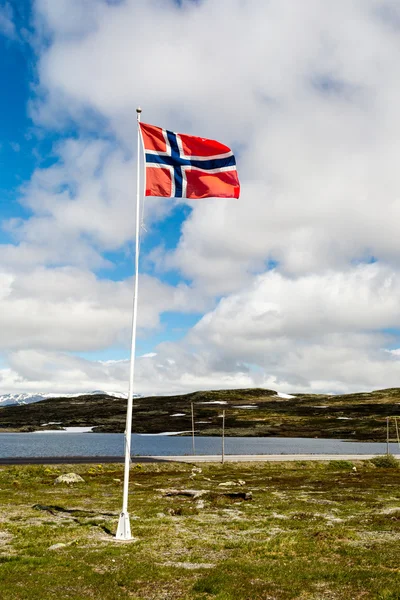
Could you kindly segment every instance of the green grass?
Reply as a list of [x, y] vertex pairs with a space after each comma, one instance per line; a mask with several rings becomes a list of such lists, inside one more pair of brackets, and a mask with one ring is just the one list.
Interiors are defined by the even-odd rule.
[[[135, 541], [128, 543], [116, 542], [110, 533], [116, 530], [122, 493], [122, 467], [118, 465], [88, 465], [51, 467], [37, 466], [2, 467], [0, 471], [0, 600], [94, 599], [183, 600], [361, 599], [400, 600], [400, 470], [388, 464], [377, 466], [371, 461], [353, 462], [339, 460], [328, 463], [287, 463], [201, 464], [201, 473], [188, 464], [147, 464], [132, 467], [130, 494], [131, 526]], [[71, 471], [79, 473], [86, 482], [75, 486], [53, 485], [58, 474]], [[197, 500], [181, 496], [167, 497], [161, 490], [169, 488], [203, 490], [207, 493]], [[232, 499], [224, 493], [252, 490], [253, 501]], [[59, 542], [66, 545], [54, 550], [48, 549]], [[233, 483], [227, 488], [218, 485], [228, 481]]]
[[400, 468], [400, 464], [396, 457], [391, 454], [386, 454], [388, 455], [378, 456], [370, 460], [376, 467], [389, 468]]

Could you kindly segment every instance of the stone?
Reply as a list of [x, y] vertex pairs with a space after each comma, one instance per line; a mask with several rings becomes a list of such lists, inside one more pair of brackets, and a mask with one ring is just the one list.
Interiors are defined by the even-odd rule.
[[211, 563], [199, 563], [179, 562], [175, 562], [169, 561], [165, 563], [162, 564], [165, 566], [170, 566], [192, 570], [199, 569], [210, 569], [215, 567], [215, 564]]
[[228, 487], [235, 486], [236, 484], [236, 483], [232, 481], [227, 481], [229, 482], [223, 482], [218, 484], [218, 487]]
[[64, 483], [68, 484], [81, 483], [85, 483], [84, 479], [79, 475], [75, 473], [71, 473], [63, 474], [56, 478], [55, 482], [53, 483], [57, 484], [61, 484]]
[[252, 500], [252, 493], [251, 491], [249, 492], [226, 492], [224, 495], [233, 499], [239, 499], [248, 500]]
[[57, 550], [68, 546], [67, 545], [66, 543], [56, 543], [48, 548], [48, 550]]
[[165, 496], [185, 496], [190, 497], [196, 499], [205, 494], [207, 494], [207, 490], [191, 490], [187, 489], [183, 490], [171, 489], [160, 489], [159, 491]]

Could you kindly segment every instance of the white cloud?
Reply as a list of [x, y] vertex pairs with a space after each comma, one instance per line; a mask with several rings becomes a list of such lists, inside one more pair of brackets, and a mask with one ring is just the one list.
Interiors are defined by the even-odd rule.
[[222, 299], [214, 310], [203, 317], [188, 336], [188, 342], [195, 345], [197, 353], [205, 349], [234, 363], [242, 362], [256, 366], [267, 379], [276, 379], [277, 383], [287, 391], [305, 390], [340, 391], [393, 386], [398, 384], [399, 370], [396, 354], [384, 350], [393, 342], [391, 334], [382, 332], [400, 328], [399, 276], [397, 272], [376, 264], [354, 267], [343, 273], [331, 272], [317, 275], [311, 274], [296, 278], [284, 276], [275, 271], [256, 277], [252, 286], [241, 292]]
[[[209, 310], [214, 298], [224, 296], [180, 344], [163, 344], [138, 363], [138, 387], [151, 392], [259, 384], [288, 392], [300, 390], [340, 390], [398, 385], [398, 361], [387, 329], [400, 328], [399, 273], [400, 172], [398, 168], [400, 14], [396, 0], [310, 1], [284, 0], [229, 0], [176, 3], [172, 0], [110, 3], [99, 0], [36, 0], [37, 37], [45, 32], [47, 44], [38, 45], [39, 98], [30, 107], [37, 124], [63, 131], [74, 121], [80, 137], [61, 142], [53, 151], [58, 161], [51, 167], [36, 170], [22, 197], [32, 214], [30, 219], [9, 221], [5, 226], [16, 242], [2, 247], [3, 286], [0, 292], [5, 348], [14, 348], [10, 376], [34, 382], [35, 374], [25, 374], [26, 347], [40, 353], [105, 347], [126, 336], [130, 305], [130, 281], [118, 283], [98, 281], [88, 270], [108, 266], [103, 253], [128, 248], [134, 237], [135, 106], [143, 104], [143, 120], [178, 130], [219, 139], [235, 147], [242, 185], [242, 199], [193, 202], [177, 248], [164, 252], [163, 239], [149, 255], [159, 270], [174, 269], [194, 284], [173, 288], [146, 277], [140, 291], [142, 328], [155, 329], [164, 310]], [[98, 376], [103, 381], [119, 377], [103, 366], [54, 353], [61, 376], [82, 387]], [[174, 201], [149, 200], [146, 204], [149, 229], [170, 214]], [[37, 381], [45, 382], [46, 361], [38, 363]], [[375, 257], [377, 264], [354, 266]], [[275, 271], [267, 271], [271, 260], [277, 264]]]
[[[397, 107], [400, 96], [397, 56], [400, 43], [397, 31], [393, 26], [397, 3], [372, 0], [350, 3], [343, 0], [328, 6], [321, 0], [313, 0], [302, 6], [292, 0], [265, 3], [261, 0], [185, 3], [182, 9], [174, 2], [126, 2], [116, 5], [96, 2], [87, 15], [88, 28], [82, 32], [82, 11], [89, 11], [88, 3], [81, 3], [78, 11], [64, 22], [65, 2], [56, 7], [47, 1], [38, 2], [38, 10], [52, 31], [54, 44], [43, 54], [39, 66], [41, 83], [49, 94], [38, 115], [47, 121], [55, 111], [73, 115], [84, 128], [85, 107], [94, 108], [107, 118], [119, 137], [132, 147], [135, 139], [135, 107], [140, 101], [145, 107], [144, 117], [176, 129], [181, 127], [238, 145], [243, 192], [240, 202], [209, 201], [193, 204], [193, 213], [185, 224], [179, 248], [162, 264], [179, 269], [214, 293], [226, 293], [247, 283], [249, 271], [261, 271], [265, 260], [273, 257], [287, 272], [304, 273], [326, 267], [342, 269], [350, 260], [371, 254], [390, 262], [398, 260], [400, 252], [396, 226], [399, 215], [399, 178], [397, 166]], [[229, 56], [229, 60], [215, 60], [216, 56]]]
[[[4, 394], [12, 391], [31, 392], [74, 393], [96, 390], [128, 392], [129, 360], [111, 361], [92, 361], [59, 352], [51, 352], [40, 350], [21, 350], [8, 355], [9, 367], [0, 369], [0, 388]], [[216, 365], [209, 364], [201, 355], [197, 356], [184, 351], [174, 344], [166, 345], [160, 356], [146, 356], [137, 359], [134, 392], [144, 394], [184, 393], [194, 389], [236, 387], [251, 387], [255, 382], [246, 371], [238, 372]]]
[[[22, 350], [26, 348], [69, 351], [92, 351], [106, 348], [112, 345], [121, 345], [128, 349], [130, 337], [133, 289], [132, 279], [121, 281], [99, 280], [91, 272], [69, 267], [54, 269], [39, 268], [31, 272], [17, 275], [4, 272], [0, 276], [0, 328], [2, 332], [0, 346], [2, 350]], [[140, 279], [139, 312], [139, 336], [145, 331], [160, 329], [160, 314], [165, 311], [196, 312], [205, 308], [204, 301], [188, 287], [183, 285], [176, 287], [169, 286], [150, 276], [142, 275]]]
[[266, 273], [255, 278], [253, 284], [240, 293], [223, 298], [215, 310], [205, 316], [193, 329], [193, 337], [201, 336], [206, 332], [207, 336], [214, 336], [215, 342], [228, 338], [233, 339], [238, 348], [242, 348], [243, 344], [285, 337], [301, 340], [319, 338], [323, 335], [400, 327], [400, 280], [397, 272], [376, 264], [356, 266], [344, 272], [328, 272], [321, 274], [310, 274], [295, 278], [284, 276], [275, 270]]
[[10, 368], [0, 370], [0, 387], [3, 393], [10, 391], [31, 392], [42, 392], [69, 393], [91, 391], [98, 389], [106, 391], [126, 391], [126, 382], [129, 376], [129, 365], [127, 361], [111, 362], [89, 361], [78, 357], [56, 352], [49, 352], [33, 350], [21, 350], [9, 355]]
[[[102, 256], [102, 252], [119, 249], [132, 242], [135, 236], [135, 194], [134, 189], [135, 173], [133, 159], [127, 159], [122, 151], [104, 140], [67, 139], [55, 148], [59, 161], [47, 168], [35, 170], [29, 183], [23, 187], [22, 203], [33, 212], [33, 216], [24, 220], [12, 219], [2, 225], [13, 237], [16, 243], [3, 246], [3, 263], [19, 268], [25, 264], [52, 265], [67, 264], [95, 268], [106, 266], [107, 262]], [[146, 201], [143, 219], [149, 231], [156, 220], [167, 214], [175, 203], [169, 199], [155, 201]]]
[[[301, 273], [327, 268], [343, 269], [352, 260], [374, 256], [394, 264], [399, 259], [400, 248], [396, 229], [400, 211], [397, 159], [399, 85], [397, 56], [400, 42], [396, 26], [397, 4], [389, 1], [339, 2], [327, 6], [325, 1], [313, 0], [302, 6], [292, 0], [269, 2], [250, 0], [246, 3], [227, 0], [220, 2], [186, 3], [182, 10], [173, 2], [140, 4], [131, 1], [114, 6], [98, 2], [88, 17], [89, 28], [83, 32], [73, 18], [64, 23], [64, 2], [57, 8], [44, 1], [38, 5], [54, 35], [54, 44], [43, 56], [40, 66], [41, 82], [51, 96], [41, 108], [40, 117], [48, 121], [54, 111], [72, 114], [84, 127], [85, 107], [92, 107], [107, 117], [121, 139], [131, 146], [135, 139], [134, 106], [140, 102], [145, 106], [144, 118], [220, 139], [238, 145], [243, 192], [240, 202], [209, 201], [193, 204], [193, 212], [184, 227], [178, 250], [162, 261], [163, 266], [177, 268], [213, 293], [228, 293], [247, 283], [250, 271], [262, 271], [264, 261], [272, 257], [286, 272]], [[216, 56], [229, 56], [229, 60], [215, 60]], [[84, 2], [78, 11], [89, 9]]]
[[0, 33], [6, 37], [13, 39], [16, 35], [15, 26], [13, 20], [13, 12], [10, 4], [7, 2], [0, 5]]

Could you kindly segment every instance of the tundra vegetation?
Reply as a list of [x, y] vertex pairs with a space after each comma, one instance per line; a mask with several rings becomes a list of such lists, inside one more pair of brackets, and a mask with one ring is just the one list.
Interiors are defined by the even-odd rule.
[[[341, 460], [329, 462], [208, 464], [158, 463], [132, 466], [130, 493], [131, 526], [134, 541], [118, 543], [114, 538], [121, 502], [123, 470], [121, 465], [6, 466], [0, 468], [0, 599], [5, 600], [90, 599], [177, 600], [262, 600], [285, 599], [308, 600], [361, 599], [400, 600], [400, 470], [398, 461], [390, 458], [353, 462]], [[84, 480], [73, 483], [54, 483], [59, 476], [73, 471]], [[181, 495], [188, 490], [195, 494]]]
[[[196, 423], [196, 435], [221, 435], [221, 409], [226, 411], [226, 436], [316, 437], [366, 441], [384, 441], [386, 434], [386, 417], [400, 416], [400, 388], [394, 388], [356, 394], [334, 395], [299, 394], [291, 398], [280, 398], [274, 390], [259, 389], [204, 391], [184, 395], [135, 398], [133, 405], [133, 433], [159, 433], [165, 431], [191, 431], [191, 403], [193, 403]], [[127, 400], [100, 394], [82, 396], [74, 398], [54, 398], [23, 406], [9, 406], [0, 408], [0, 431], [27, 431], [62, 428], [68, 426], [93, 426], [95, 432], [124, 432]], [[393, 426], [391, 439], [395, 440], [395, 431]]]

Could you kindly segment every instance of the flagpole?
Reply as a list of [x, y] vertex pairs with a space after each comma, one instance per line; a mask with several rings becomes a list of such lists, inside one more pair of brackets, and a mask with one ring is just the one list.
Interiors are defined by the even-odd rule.
[[139, 243], [140, 227], [140, 129], [139, 124], [142, 110], [139, 106], [136, 110], [138, 135], [137, 140], [137, 175], [136, 198], [136, 229], [135, 252], [135, 278], [133, 304], [132, 327], [131, 350], [130, 369], [129, 388], [127, 408], [125, 435], [125, 454], [124, 473], [123, 502], [116, 534], [116, 539], [127, 540], [132, 539], [128, 509], [129, 479], [131, 456], [132, 404], [133, 406], [133, 392], [135, 365], [136, 337], [137, 321], [138, 286], [139, 268], [139, 251], [140, 247]]

